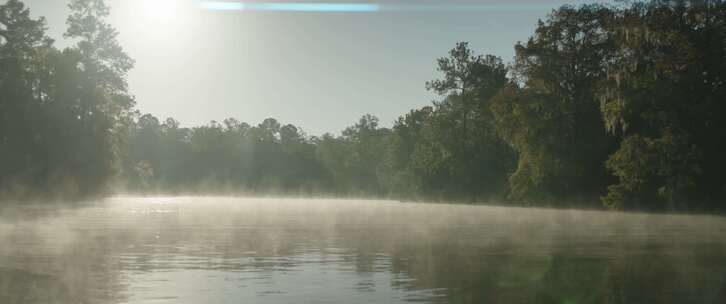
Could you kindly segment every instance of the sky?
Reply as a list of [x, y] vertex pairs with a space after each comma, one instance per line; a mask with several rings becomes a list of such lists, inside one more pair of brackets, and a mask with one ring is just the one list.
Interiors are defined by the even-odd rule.
[[[368, 113], [378, 116], [383, 126], [390, 127], [400, 115], [429, 104], [438, 97], [425, 89], [425, 82], [439, 77], [435, 62], [459, 41], [468, 41], [476, 52], [500, 56], [508, 63], [514, 55], [513, 45], [531, 36], [538, 19], [544, 19], [550, 10], [564, 4], [593, 3], [587, 0], [403, 0], [362, 0], [358, 2], [324, 1], [339, 4], [321, 6], [321, 2], [292, 0], [271, 2], [202, 3], [198, 0], [105, 0], [111, 8], [110, 22], [119, 32], [119, 41], [126, 51], [137, 63], [128, 76], [130, 92], [136, 97], [138, 110], [163, 118], [174, 117], [184, 126], [194, 126], [233, 117], [254, 125], [269, 117], [298, 126], [313, 136], [327, 132], [336, 134]], [[50, 33], [60, 48], [68, 45], [63, 39], [68, 0], [24, 0], [34, 16], [46, 16]]]

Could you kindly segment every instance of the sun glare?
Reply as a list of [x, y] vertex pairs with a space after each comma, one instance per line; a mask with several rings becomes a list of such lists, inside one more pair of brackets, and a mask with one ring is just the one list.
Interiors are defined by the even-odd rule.
[[168, 26], [178, 22], [180, 17], [179, 13], [180, 11], [179, 7], [180, 5], [179, 0], [142, 0], [137, 2], [139, 2], [141, 6], [141, 12], [147, 24], [154, 26]]

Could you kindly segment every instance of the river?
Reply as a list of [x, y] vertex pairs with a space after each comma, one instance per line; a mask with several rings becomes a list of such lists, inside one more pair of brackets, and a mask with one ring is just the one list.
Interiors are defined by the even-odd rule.
[[118, 197], [78, 206], [38, 205], [0, 208], [0, 303], [449, 303], [726, 303], [726, 218], [714, 216], [668, 215], [435, 204], [404, 203], [387, 201], [211, 197]]

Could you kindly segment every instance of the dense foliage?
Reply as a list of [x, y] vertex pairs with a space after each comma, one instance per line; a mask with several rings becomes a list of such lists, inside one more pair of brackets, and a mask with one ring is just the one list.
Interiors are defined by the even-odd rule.
[[49, 194], [86, 195], [102, 192], [111, 184], [132, 192], [191, 192], [274, 193], [389, 197], [408, 199], [460, 201], [503, 201], [531, 205], [605, 206], [616, 209], [722, 209], [726, 191], [726, 118], [726, 5], [721, 1], [653, 1], [614, 5], [563, 6], [538, 23], [533, 36], [515, 46], [515, 58], [509, 66], [496, 56], [475, 54], [466, 43], [459, 43], [436, 64], [442, 78], [426, 83], [426, 88], [441, 96], [437, 102], [401, 116], [390, 129], [380, 127], [377, 117], [366, 115], [339, 135], [308, 136], [298, 127], [269, 118], [254, 126], [231, 118], [188, 129], [172, 118], [163, 120], [133, 110], [134, 99], [126, 91], [125, 75], [133, 63], [115, 41], [116, 32], [103, 21], [109, 12], [101, 0], [72, 0], [66, 36], [77, 43], [71, 48], [59, 51], [45, 34], [44, 19], [32, 19], [20, 0], [8, 0], [0, 9], [0, 187], [5, 195]]
[[70, 5], [71, 13], [67, 20], [68, 29], [64, 36], [76, 43], [63, 51], [53, 47], [53, 41], [45, 35], [45, 19], [32, 19], [27, 8], [18, 0], [9, 0], [0, 7], [0, 191], [8, 195], [48, 194], [72, 197], [99, 193], [116, 171], [117, 153], [120, 141], [123, 136], [123, 119], [135, 103], [127, 92], [125, 76], [134, 63], [122, 50], [115, 38], [118, 33], [103, 20], [110, 12], [101, 0], [73, 0]]

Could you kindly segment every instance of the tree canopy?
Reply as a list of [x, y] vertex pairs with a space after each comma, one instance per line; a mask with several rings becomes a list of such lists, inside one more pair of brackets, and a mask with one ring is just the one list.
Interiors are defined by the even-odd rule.
[[189, 128], [173, 118], [162, 119], [137, 111], [125, 79], [134, 63], [116, 40], [117, 31], [106, 22], [110, 10], [102, 0], [71, 0], [66, 35], [74, 44], [59, 50], [47, 35], [44, 18], [33, 19], [21, 0], [9, 0], [0, 7], [0, 197], [57, 196], [72, 198], [103, 194], [111, 190], [137, 192], [191, 192], [270, 193], [375, 197], [437, 201], [483, 202], [491, 201], [530, 205], [605, 207], [616, 209], [697, 210], [722, 210], [726, 191], [726, 119], [726, 4], [721, 1], [646, 1], [559, 7], [538, 23], [530, 39], [516, 44], [514, 61], [507, 63], [497, 56], [476, 53], [466, 42], [457, 43], [450, 52], [435, 62], [439, 77], [424, 85], [439, 96], [431, 105], [409, 111], [387, 128], [374, 116], [367, 114], [338, 134], [308, 135], [299, 127], [270, 118], [254, 125], [231, 118]]

